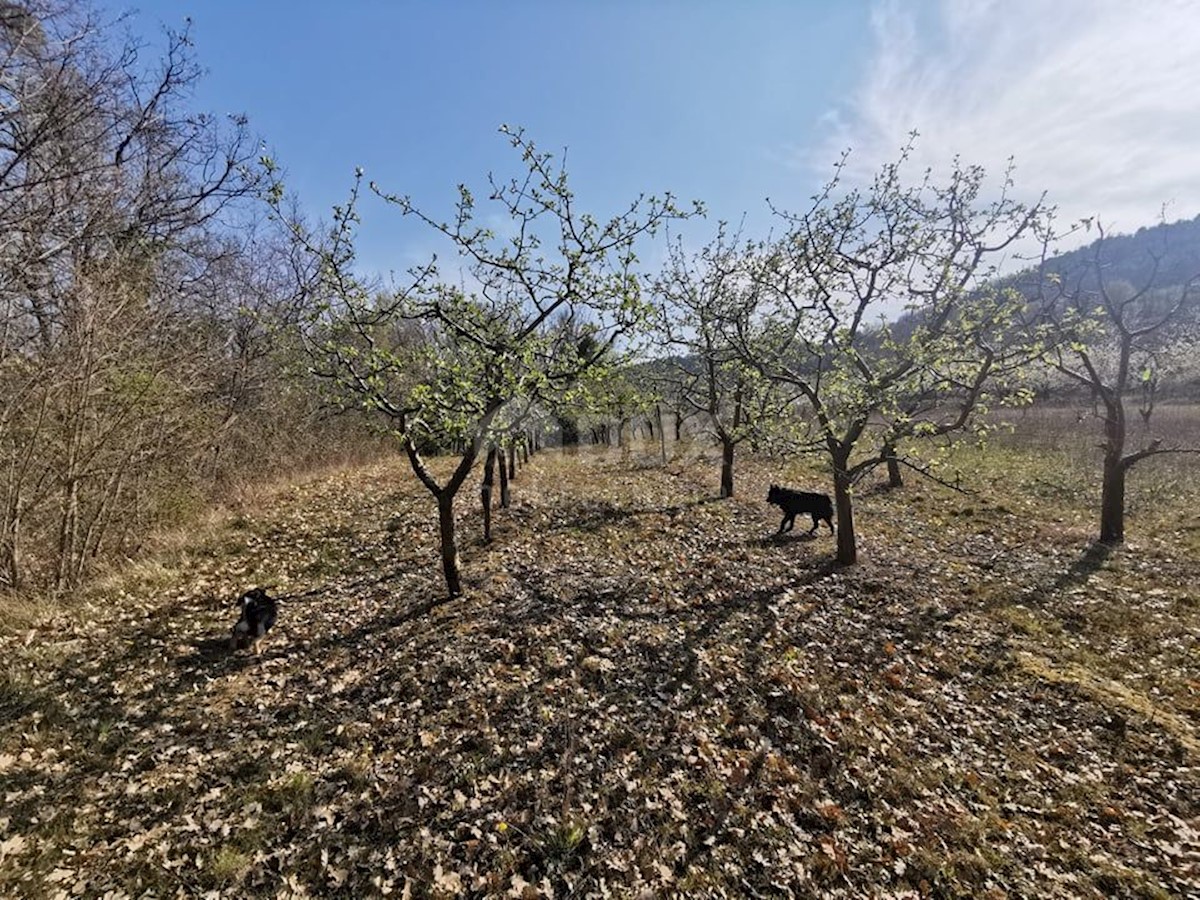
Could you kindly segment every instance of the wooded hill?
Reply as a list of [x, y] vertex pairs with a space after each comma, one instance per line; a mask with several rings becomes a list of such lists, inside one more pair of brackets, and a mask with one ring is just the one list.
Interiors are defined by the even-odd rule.
[[1101, 261], [1104, 278], [1110, 282], [1123, 281], [1135, 287], [1151, 284], [1158, 288], [1167, 289], [1185, 284], [1200, 275], [1200, 215], [1194, 218], [1139, 228], [1135, 233], [1106, 236], [1078, 249], [1058, 254], [1047, 261], [1046, 269], [1061, 276], [1064, 280], [1094, 290], [1098, 287], [1096, 268], [1096, 255], [1102, 243], [1103, 249]]

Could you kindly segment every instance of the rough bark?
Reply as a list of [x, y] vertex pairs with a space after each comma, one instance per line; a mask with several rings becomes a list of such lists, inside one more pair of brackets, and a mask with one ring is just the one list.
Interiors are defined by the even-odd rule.
[[891, 488], [898, 488], [903, 486], [903, 480], [899, 463], [894, 446], [889, 445], [884, 447], [881, 455], [886, 463], [888, 478], [888, 486]]
[[720, 498], [734, 497], [734, 463], [735, 445], [734, 441], [724, 436], [721, 440], [722, 446], [722, 463], [720, 481]]
[[834, 475], [837, 545], [836, 561], [839, 565], [846, 566], [857, 564], [856, 538], [853, 518], [852, 497], [852, 478], [848, 468], [848, 453], [840, 453], [834, 456]]
[[500, 490], [500, 507], [507, 509], [510, 504], [509, 470], [505, 463], [503, 451], [501, 451], [499, 462]]
[[481, 486], [481, 498], [483, 517], [484, 541], [491, 542], [491, 504], [494, 482], [497, 451], [493, 445], [488, 451], [485, 462], [484, 475]]
[[1106, 544], [1118, 544], [1124, 541], [1125, 490], [1127, 467], [1120, 458], [1104, 460], [1100, 523], [1100, 542]]
[[439, 513], [439, 527], [443, 570], [449, 596], [458, 596], [462, 594], [458, 555], [456, 541], [453, 507], [454, 495], [448, 491], [443, 491], [437, 496]]
[[[1126, 421], [1120, 396], [1115, 392], [1110, 392], [1104, 399], [1106, 408], [1104, 457], [1100, 521], [1100, 542], [1107, 544], [1122, 544], [1124, 537], [1125, 483], [1129, 462], [1123, 458], [1126, 440]], [[1127, 353], [1122, 353], [1120, 378], [1124, 378], [1128, 368]]]

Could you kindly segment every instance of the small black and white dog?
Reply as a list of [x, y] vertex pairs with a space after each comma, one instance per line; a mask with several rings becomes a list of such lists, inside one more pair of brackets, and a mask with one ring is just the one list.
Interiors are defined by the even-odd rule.
[[833, 535], [834, 529], [832, 522], [833, 508], [831, 498], [826, 494], [797, 491], [771, 484], [766, 500], [770, 504], [777, 505], [785, 512], [778, 533], [793, 530], [795, 517], [802, 512], [811, 515], [813, 524], [808, 534], [813, 534], [818, 528], [820, 521], [824, 520]]
[[236, 650], [251, 647], [258, 651], [256, 644], [275, 623], [277, 616], [277, 601], [268, 595], [265, 589], [257, 587], [240, 596], [237, 601], [242, 614], [232, 630], [230, 645], [232, 650]]

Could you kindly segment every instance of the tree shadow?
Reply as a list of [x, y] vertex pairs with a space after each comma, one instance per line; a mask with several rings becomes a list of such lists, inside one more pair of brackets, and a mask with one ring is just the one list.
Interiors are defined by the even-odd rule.
[[1053, 592], [1058, 592], [1085, 584], [1101, 569], [1112, 555], [1115, 549], [1113, 545], [1093, 541], [1084, 552], [1048, 589]]
[[[395, 567], [380, 575], [363, 577], [347, 582], [337, 581], [327, 582], [323, 585], [299, 592], [280, 595], [275, 598], [281, 604], [292, 604], [299, 600], [310, 600], [328, 593], [333, 590], [339, 590], [353, 592], [365, 588], [378, 586], [411, 574], [412, 568], [406, 561], [405, 565]], [[414, 566], [424, 562], [413, 559], [412, 562]]]
[[1046, 583], [1031, 585], [1015, 598], [1021, 602], [1042, 606], [1062, 593], [1087, 584], [1104, 566], [1115, 550], [1114, 546], [1093, 541], [1068, 568]]
[[765, 536], [748, 539], [742, 543], [746, 545], [763, 547], [784, 546], [795, 543], [808, 543], [816, 541], [821, 532], [798, 532], [794, 531], [782, 532], [777, 531]]
[[687, 668], [676, 685], [685, 680], [682, 676], [688, 671], [694, 673], [698, 659], [696, 651], [712, 640], [719, 630], [727, 624], [735, 614], [751, 609], [758, 613], [759, 625], [747, 638], [747, 657], [757, 670], [761, 661], [760, 647], [765, 636], [773, 626], [773, 618], [769, 609], [771, 602], [790, 591], [813, 586], [835, 573], [839, 568], [833, 560], [826, 560], [800, 576], [780, 583], [738, 594], [715, 607], [712, 613], [705, 618], [701, 626], [689, 634], [681, 647], [688, 658]]
[[582, 501], [575, 506], [572, 514], [558, 519], [545, 530], [549, 533], [576, 531], [591, 533], [646, 516], [663, 515], [673, 518], [702, 506], [721, 502], [723, 498], [704, 496], [666, 506], [628, 507], [605, 501], [600, 502]]
[[192, 642], [193, 652], [176, 660], [176, 665], [182, 667], [209, 664], [219, 659], [233, 655], [228, 637], [204, 637], [196, 639]]
[[897, 485], [893, 485], [885, 481], [876, 481], [856, 491], [857, 496], [861, 498], [884, 496], [903, 490], [907, 485], [903, 484]]

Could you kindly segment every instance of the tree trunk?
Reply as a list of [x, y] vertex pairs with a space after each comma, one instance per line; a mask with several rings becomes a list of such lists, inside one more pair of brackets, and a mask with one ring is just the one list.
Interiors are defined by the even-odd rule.
[[1100, 531], [1100, 543], [1119, 544], [1124, 540], [1125, 483], [1127, 466], [1123, 460], [1126, 432], [1124, 412], [1119, 393], [1113, 392], [1102, 398], [1106, 406], [1105, 425], [1105, 436]]
[[[508, 480], [515, 480], [517, 473], [517, 445], [515, 441], [508, 446]], [[507, 506], [506, 502], [504, 505]]]
[[674, 438], [676, 442], [681, 441], [682, 415], [677, 410], [674, 414]]
[[1106, 544], [1121, 544], [1124, 538], [1125, 489], [1127, 467], [1120, 458], [1114, 460], [1106, 458], [1104, 463], [1100, 522], [1100, 542]]
[[507, 509], [510, 504], [509, 477], [509, 471], [504, 459], [502, 450], [499, 462], [500, 488], [500, 507]]
[[484, 475], [481, 486], [481, 499], [483, 515], [484, 541], [491, 542], [491, 501], [494, 483], [496, 458], [497, 452], [495, 446], [491, 446], [488, 451], [485, 464]]
[[[443, 569], [449, 595], [453, 597], [462, 593], [455, 533], [453, 506], [454, 497], [466, 481], [482, 448], [483, 438], [503, 404], [493, 401], [479, 421], [476, 432], [445, 486], [440, 486], [421, 458], [420, 451], [409, 435], [404, 438], [404, 448], [414, 472], [422, 483], [438, 501], [439, 523]], [[485, 508], [490, 507], [490, 489], [485, 502]]]
[[666, 436], [661, 407], [658, 403], [655, 406], [655, 416], [657, 421], [660, 444], [661, 462], [665, 465], [667, 462]]
[[579, 443], [579, 433], [578, 424], [572, 419], [561, 417], [557, 420], [561, 430], [561, 443], [564, 448], [569, 447], [576, 447]]
[[722, 438], [722, 461], [720, 487], [720, 498], [728, 498], [734, 496], [734, 481], [733, 474], [735, 445], [733, 441], [727, 438]]
[[0, 580], [14, 590], [21, 588], [21, 555], [20, 551], [21, 529], [21, 500], [18, 495], [14, 500], [8, 513], [6, 527], [6, 533], [0, 544], [4, 552], [4, 558], [0, 562], [4, 566], [0, 575]]
[[721, 498], [734, 496], [733, 472], [735, 445], [733, 436], [741, 426], [743, 418], [743, 394], [740, 385], [734, 392], [734, 410], [732, 424], [732, 431], [728, 432], [718, 425], [715, 401], [710, 413], [718, 426], [717, 431], [722, 444]]
[[898, 488], [903, 486], [903, 480], [899, 463], [896, 454], [895, 446], [889, 444], [884, 447], [882, 454], [887, 466], [888, 480], [888, 484], [889, 488]]
[[64, 487], [58, 539], [58, 553], [55, 584], [56, 592], [60, 593], [72, 585], [78, 535], [79, 501], [79, 483], [77, 478], [69, 477]]
[[462, 593], [459, 568], [459, 561], [456, 543], [453, 504], [454, 495], [446, 490], [437, 495], [439, 514], [439, 524], [443, 569], [449, 596], [458, 596]]
[[834, 475], [837, 549], [836, 560], [839, 565], [846, 566], [854, 565], [857, 561], [856, 535], [854, 527], [851, 490], [852, 486], [851, 477], [848, 471], [848, 453], [834, 455]]
[[79, 390], [80, 398], [77, 403], [70, 403], [68, 409], [72, 415], [70, 423], [71, 430], [67, 438], [67, 451], [61, 476], [63, 489], [58, 539], [58, 557], [56, 563], [55, 591], [59, 593], [72, 586], [78, 539], [80, 504], [80, 482], [79, 463], [82, 452], [84, 423], [88, 409], [88, 366], [85, 370]]

